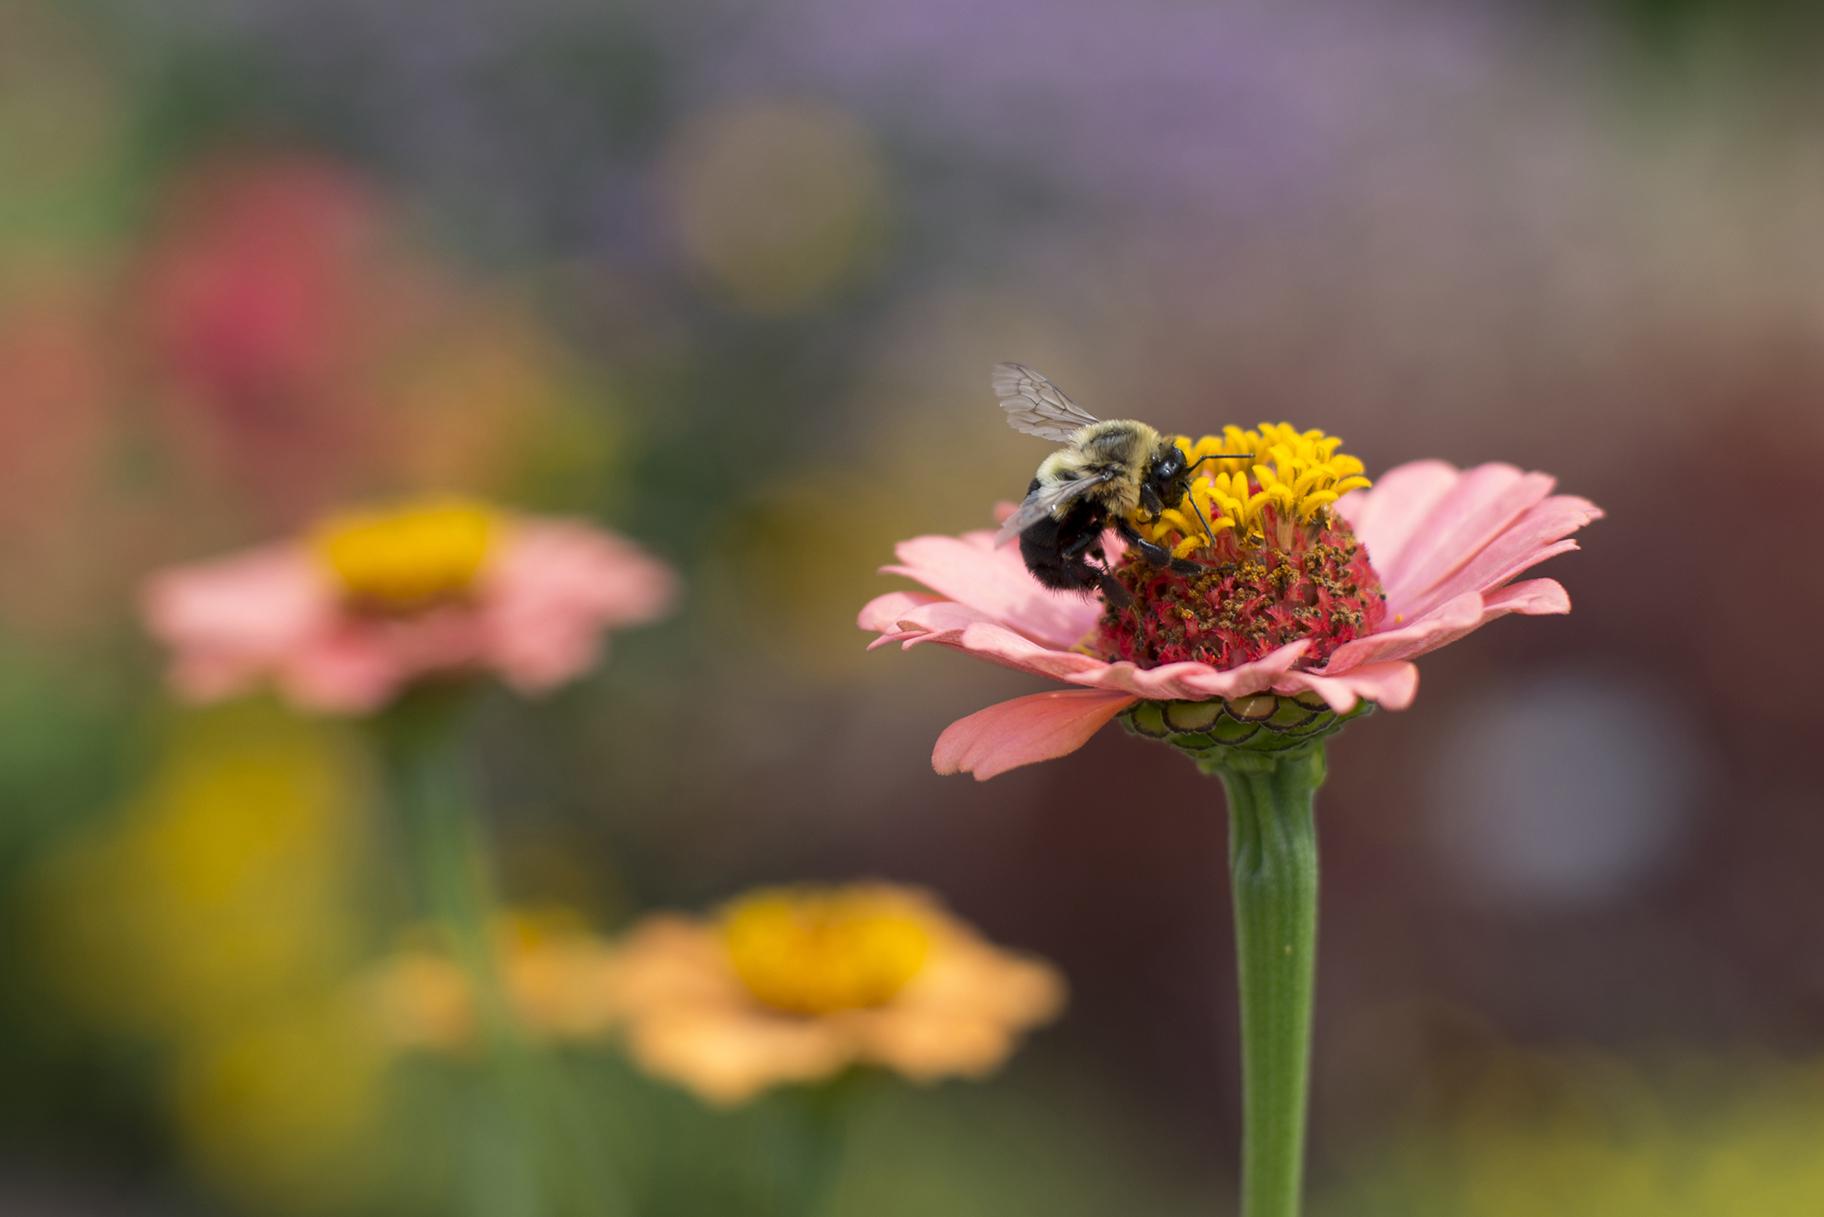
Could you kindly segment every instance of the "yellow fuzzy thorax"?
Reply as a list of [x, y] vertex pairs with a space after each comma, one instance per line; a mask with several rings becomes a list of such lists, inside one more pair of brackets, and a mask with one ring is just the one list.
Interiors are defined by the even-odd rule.
[[[1221, 437], [1175, 438], [1191, 463], [1210, 456], [1195, 471], [1187, 500], [1162, 512], [1156, 520], [1135, 522], [1146, 539], [1170, 546], [1176, 557], [1187, 557], [1210, 549], [1210, 538], [1188, 508], [1192, 497], [1218, 540], [1247, 545], [1267, 538], [1268, 528], [1281, 529], [1313, 522], [1346, 492], [1370, 486], [1361, 460], [1339, 451], [1342, 440], [1315, 429], [1302, 432], [1285, 423], [1263, 423], [1255, 430], [1226, 426]], [[1253, 453], [1252, 459], [1221, 457], [1225, 453]]]
[[763, 889], [747, 895], [724, 909], [721, 931], [733, 969], [751, 995], [765, 1005], [793, 1014], [816, 1016], [882, 1005], [894, 998], [925, 966], [933, 947], [932, 926], [920, 905], [889, 888], [860, 885], [834, 888], [804, 887]]
[[350, 603], [384, 612], [408, 612], [467, 597], [496, 549], [501, 523], [499, 514], [485, 505], [461, 498], [438, 498], [382, 510], [340, 514], [324, 520], [310, 533], [310, 549]]

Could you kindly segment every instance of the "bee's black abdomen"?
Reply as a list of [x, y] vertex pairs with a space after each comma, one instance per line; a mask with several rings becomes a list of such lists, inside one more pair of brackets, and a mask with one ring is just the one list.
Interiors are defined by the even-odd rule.
[[1059, 521], [1048, 517], [1035, 523], [1020, 534], [1020, 551], [1027, 568], [1042, 585], [1059, 590], [1087, 590], [1096, 587], [1102, 573], [1087, 562], [1081, 553], [1067, 556], [1064, 552], [1065, 547], [1078, 539], [1075, 529], [1067, 530], [1068, 521]]
[[1056, 590], [1086, 592], [1101, 589], [1112, 605], [1126, 602], [1126, 593], [1108, 573], [1099, 541], [1107, 524], [1106, 511], [1098, 502], [1090, 501], [1077, 503], [1060, 519], [1048, 517], [1036, 522], [1020, 534], [1020, 545], [1022, 557], [1028, 569], [1042, 585]]

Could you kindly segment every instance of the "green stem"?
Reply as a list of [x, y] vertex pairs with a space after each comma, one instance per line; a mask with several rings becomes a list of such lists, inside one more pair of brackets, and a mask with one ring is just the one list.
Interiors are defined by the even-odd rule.
[[487, 1041], [523, 1041], [500, 975], [493, 938], [494, 898], [489, 850], [475, 810], [470, 771], [462, 752], [462, 707], [455, 694], [422, 692], [407, 696], [382, 719], [383, 750], [392, 803], [405, 829], [422, 903], [449, 939], [451, 947], [476, 984], [479, 1018]]
[[857, 1097], [868, 1081], [859, 1070], [852, 1070], [820, 1083], [788, 1088], [779, 1098], [780, 1136], [775, 1142], [773, 1165], [780, 1175], [780, 1217], [819, 1217], [828, 1210], [839, 1176], [844, 1147]]
[[1243, 1123], [1241, 1217], [1297, 1217], [1300, 1211], [1315, 974], [1318, 885], [1318, 854], [1313, 811], [1314, 797], [1326, 774], [1322, 743], [1272, 754], [1235, 753], [1207, 766], [1224, 781], [1231, 817], [1230, 861], [1236, 930], [1243, 1070]]
[[547, 1210], [539, 1175], [535, 1137], [542, 1105], [534, 1049], [517, 1020], [497, 959], [493, 926], [495, 906], [489, 850], [475, 809], [471, 775], [462, 751], [464, 699], [459, 691], [426, 689], [408, 694], [379, 721], [379, 735], [391, 802], [402, 825], [424, 909], [448, 937], [450, 948], [470, 978], [483, 1046], [500, 1091], [498, 1099], [507, 1127], [490, 1133], [489, 1140], [503, 1132], [505, 1144], [494, 1144], [469, 1198], [486, 1217], [538, 1217]]

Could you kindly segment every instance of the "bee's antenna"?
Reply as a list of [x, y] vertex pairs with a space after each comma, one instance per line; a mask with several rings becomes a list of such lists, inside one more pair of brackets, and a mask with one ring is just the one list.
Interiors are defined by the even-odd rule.
[[[1187, 466], [1185, 472], [1186, 476], [1199, 465], [1208, 460], [1243, 459], [1252, 459], [1255, 454], [1249, 453], [1240, 454], [1212, 453], [1204, 456]], [[1196, 501], [1195, 496], [1187, 487], [1187, 496], [1195, 514], [1202, 525], [1213, 548], [1216, 542], [1213, 529]]]
[[1194, 513], [1204, 528], [1212, 547], [1217, 543], [1211, 526], [1195, 499], [1194, 493], [1190, 493], [1188, 497]]
[[1237, 454], [1213, 453], [1199, 458], [1188, 466], [1184, 472], [1188, 473], [1207, 460], [1246, 459], [1253, 459], [1256, 454], [1250, 453]]

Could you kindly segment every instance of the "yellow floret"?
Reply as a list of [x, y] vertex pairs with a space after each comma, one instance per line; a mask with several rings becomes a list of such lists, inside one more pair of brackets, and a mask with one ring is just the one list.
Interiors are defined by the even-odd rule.
[[310, 536], [311, 549], [351, 602], [381, 610], [406, 611], [466, 596], [493, 554], [500, 529], [500, 516], [485, 505], [456, 497], [414, 503], [392, 509], [337, 515], [322, 522]]
[[763, 1004], [791, 1013], [813, 1015], [877, 1006], [891, 1000], [924, 967], [932, 948], [932, 934], [920, 906], [884, 888], [860, 885], [836, 888], [780, 888], [757, 891], [732, 905], [723, 913], [722, 932], [733, 968], [748, 991]]
[[1340, 496], [1371, 484], [1359, 459], [1339, 451], [1342, 441], [1317, 429], [1300, 431], [1286, 423], [1264, 423], [1251, 431], [1228, 425], [1221, 436], [1176, 439], [1190, 462], [1199, 462], [1186, 500], [1165, 510], [1157, 520], [1138, 524], [1143, 536], [1170, 547], [1175, 556], [1186, 557], [1210, 547], [1210, 540], [1191, 512], [1192, 504], [1208, 521], [1219, 542], [1229, 533], [1242, 545], [1264, 538], [1269, 521], [1280, 527], [1316, 521]]

